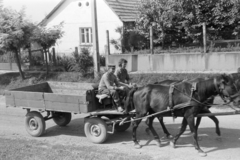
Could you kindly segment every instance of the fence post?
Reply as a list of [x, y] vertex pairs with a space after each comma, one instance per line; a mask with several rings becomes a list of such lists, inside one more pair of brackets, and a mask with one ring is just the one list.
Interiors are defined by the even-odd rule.
[[206, 29], [206, 24], [204, 21], [203, 26], [203, 48], [205, 54], [207, 51], [207, 42]]
[[151, 25], [150, 28], [150, 48], [151, 54], [154, 54], [153, 45], [153, 29]]
[[53, 62], [54, 66], [56, 66], [56, 59], [55, 48], [53, 46], [52, 50]]
[[12, 70], [12, 52], [10, 52], [9, 60], [10, 70]]
[[106, 30], [106, 44], [107, 42], [106, 48], [105, 61], [105, 66], [109, 65], [108, 64], [108, 58], [110, 54], [110, 49], [109, 36], [109, 32], [110, 31]]
[[78, 47], [75, 47], [75, 54], [76, 54], [80, 53], [78, 51]]
[[40, 49], [41, 54], [41, 58], [43, 61], [44, 63], [45, 58], [43, 49]]
[[121, 36], [122, 34], [121, 41], [121, 46], [122, 54], [125, 53], [124, 39], [124, 33], [125, 35], [124, 27], [124, 23], [121, 30]]
[[49, 63], [52, 62], [52, 56], [49, 50], [49, 48], [47, 51], [48, 55]]

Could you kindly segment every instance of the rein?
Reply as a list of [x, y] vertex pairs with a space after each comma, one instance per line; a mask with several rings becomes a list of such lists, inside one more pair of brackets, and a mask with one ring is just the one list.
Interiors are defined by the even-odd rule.
[[[228, 105], [234, 100], [231, 100], [237, 96], [239, 96], [239, 93], [233, 94], [235, 95], [230, 96], [230, 100], [229, 102], [225, 102], [227, 101], [222, 97], [220, 93], [222, 93], [222, 90], [218, 88], [216, 78], [214, 78], [214, 85], [217, 92], [225, 103], [224, 104], [220, 104], [208, 103], [208, 100], [215, 97], [216, 96], [212, 96], [208, 98], [208, 99], [203, 102], [201, 102], [196, 99], [192, 97], [193, 92], [197, 90], [196, 88], [197, 82], [192, 83], [191, 93], [190, 97], [189, 95], [174, 87], [174, 89], [178, 90], [181, 93], [185, 95], [190, 98], [190, 102], [189, 100], [190, 103], [192, 99], [193, 100], [201, 105], [205, 106], [214, 105]], [[234, 82], [234, 85], [237, 91], [239, 90], [237, 88]]]
[[[169, 93], [169, 106], [166, 110], [158, 112], [142, 117], [133, 119], [132, 117], [131, 120], [125, 121], [129, 118], [127, 117], [122, 120], [118, 120], [114, 122], [120, 122], [119, 125], [121, 125], [124, 123], [128, 123], [133, 121], [142, 120], [142, 119], [151, 117], [164, 113], [171, 111], [171, 113], [174, 120], [174, 110], [177, 109], [181, 109], [190, 106], [192, 100], [203, 106], [218, 105], [226, 105], [233, 109], [233, 110], [237, 111], [237, 109], [233, 108], [230, 104], [236, 96], [239, 96], [240, 94], [238, 93], [239, 91], [235, 83], [233, 83], [233, 84], [235, 88], [238, 92], [235, 94], [231, 96], [229, 96], [230, 101], [228, 102], [223, 98], [222, 93], [223, 89], [221, 89], [217, 86], [217, 82], [215, 77], [214, 80], [214, 85], [217, 93], [218, 93], [225, 103], [223, 104], [213, 104], [207, 103], [209, 99], [213, 98], [216, 96], [212, 96], [208, 98], [203, 102], [201, 102], [193, 97], [193, 93], [197, 90], [196, 85], [197, 87], [197, 82], [194, 82], [192, 83], [191, 94], [189, 95], [176, 88], [175, 85], [187, 81], [176, 82], [172, 82], [174, 83], [170, 84]], [[179, 104], [174, 106], [173, 105], [172, 97], [174, 89], [175, 90], [176, 90], [190, 98], [190, 99], [188, 102]], [[189, 81], [188, 83], [190, 83]]]

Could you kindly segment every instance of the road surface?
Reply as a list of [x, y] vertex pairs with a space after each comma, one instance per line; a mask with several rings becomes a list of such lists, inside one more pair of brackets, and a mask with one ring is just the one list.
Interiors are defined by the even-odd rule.
[[[191, 160], [202, 159], [204, 158], [199, 156], [193, 146], [192, 138], [188, 128], [186, 132], [182, 136], [177, 143], [177, 147], [174, 149], [169, 145], [169, 141], [165, 138], [161, 129], [157, 121], [154, 122], [154, 126], [161, 138], [164, 147], [159, 148], [149, 135], [145, 133], [146, 124], [143, 121], [137, 131], [137, 135], [141, 145], [144, 146], [140, 149], [135, 149], [131, 140], [131, 127], [125, 133], [117, 133], [109, 136], [107, 141], [103, 144], [93, 144], [87, 140], [84, 134], [83, 127], [84, 124], [83, 119], [84, 115], [79, 114], [77, 115], [73, 115], [73, 119], [67, 127], [60, 127], [54, 124], [52, 120], [46, 121], [46, 131], [43, 137], [32, 137], [25, 132], [24, 118], [26, 111], [20, 108], [5, 108], [5, 100], [4, 96], [0, 96], [0, 138], [12, 139], [11, 138], [35, 140], [45, 143], [80, 146], [84, 146], [88, 147], [91, 146], [117, 150], [119, 154], [126, 153], [136, 155], [147, 155], [153, 158], [151, 159], [172, 160]], [[220, 141], [215, 132], [215, 127], [213, 122], [208, 118], [203, 118], [199, 129], [200, 145], [207, 154], [207, 157], [204, 157], [205, 160], [234, 160], [240, 158], [240, 115], [235, 115], [231, 116], [219, 116], [220, 125], [222, 136]], [[173, 122], [172, 118], [165, 118], [164, 121], [169, 131], [174, 135], [178, 132], [182, 118], [178, 118]]]

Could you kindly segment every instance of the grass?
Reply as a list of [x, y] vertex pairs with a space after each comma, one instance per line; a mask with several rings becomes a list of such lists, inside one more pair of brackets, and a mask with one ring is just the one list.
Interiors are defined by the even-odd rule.
[[72, 82], [88, 82], [93, 83], [99, 81], [98, 79], [93, 79], [91, 75], [87, 77], [82, 77], [80, 73], [74, 72], [51, 72], [47, 77], [45, 72], [25, 72], [26, 79], [24, 80], [22, 80], [18, 72], [13, 72], [11, 73], [0, 74], [0, 94], [2, 94], [4, 90], [12, 89], [30, 85], [35, 84], [41, 83], [47, 81], [53, 81]]
[[148, 160], [152, 159], [149, 156], [141, 155], [140, 156], [136, 155], [131, 155], [124, 153], [119, 154], [119, 151], [106, 149], [102, 147], [92, 146], [60, 145], [53, 145], [46, 142], [42, 142], [34, 140], [20, 139], [11, 139], [0, 137], [0, 159], [3, 160], [57, 160], [55, 159], [64, 160], [92, 160], [96, 159], [101, 160], [131, 160], [135, 159], [142, 160]]
[[[71, 82], [81, 82], [98, 83], [100, 79], [95, 79], [94, 80], [93, 75], [89, 75], [86, 77], [82, 77], [80, 73], [76, 72], [51, 72], [47, 77], [45, 72], [25, 72], [26, 79], [22, 80], [18, 72], [13, 72], [11, 73], [0, 74], [0, 95], [5, 90], [17, 88], [34, 84], [43, 83], [41, 82], [50, 81]], [[212, 74], [190, 73], [179, 73], [165, 74], [153, 73], [151, 74], [130, 74], [131, 82], [135, 83], [139, 85], [145, 85], [151, 83], [158, 82], [167, 79], [180, 80], [187, 79], [191, 79], [200, 77], [204, 78], [207, 77], [211, 77], [217, 74]]]

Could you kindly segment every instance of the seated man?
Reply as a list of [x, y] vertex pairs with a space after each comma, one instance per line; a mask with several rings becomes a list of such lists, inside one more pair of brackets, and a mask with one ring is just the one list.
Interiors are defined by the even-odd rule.
[[115, 72], [115, 74], [120, 85], [123, 86], [127, 87], [128, 89], [132, 88], [132, 84], [130, 83], [130, 79], [126, 68], [127, 64], [127, 60], [126, 60], [122, 58], [121, 58], [118, 63], [119, 67]]
[[108, 65], [108, 71], [105, 73], [103, 75], [100, 81], [98, 91], [101, 94], [105, 94], [110, 95], [113, 99], [117, 106], [117, 108], [119, 112], [123, 112], [123, 109], [121, 105], [121, 99], [119, 97], [119, 93], [120, 91], [124, 91], [124, 87], [119, 85], [119, 84], [115, 75], [114, 76], [115, 69], [115, 65]]

